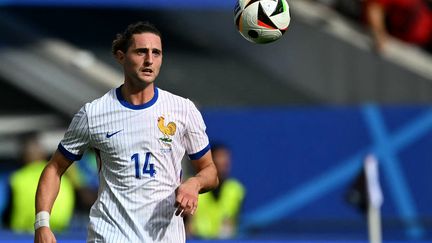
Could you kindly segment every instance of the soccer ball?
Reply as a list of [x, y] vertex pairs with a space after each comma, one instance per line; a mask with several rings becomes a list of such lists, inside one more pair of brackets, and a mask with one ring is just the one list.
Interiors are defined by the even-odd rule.
[[240, 34], [248, 40], [254, 43], [269, 43], [278, 40], [285, 32], [288, 28], [290, 21], [289, 5], [286, 0], [238, 0], [234, 12], [234, 22]]

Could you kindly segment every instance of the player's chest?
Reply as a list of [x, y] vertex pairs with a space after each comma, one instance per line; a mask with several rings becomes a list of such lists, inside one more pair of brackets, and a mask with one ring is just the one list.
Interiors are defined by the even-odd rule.
[[185, 123], [181, 116], [171, 112], [155, 112], [153, 113], [128, 113], [106, 119], [100, 119], [95, 123], [91, 129], [91, 134], [94, 146], [102, 150], [111, 151], [121, 151], [127, 149], [138, 149], [166, 147], [170, 147], [180, 142], [181, 138], [185, 131]]

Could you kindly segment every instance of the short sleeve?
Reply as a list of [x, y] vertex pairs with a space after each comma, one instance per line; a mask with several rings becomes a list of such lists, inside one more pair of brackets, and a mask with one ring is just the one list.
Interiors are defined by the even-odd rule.
[[88, 119], [85, 107], [82, 107], [74, 116], [71, 123], [59, 145], [58, 150], [67, 158], [72, 161], [75, 161], [81, 159], [82, 155], [89, 145], [89, 130]]
[[206, 133], [206, 127], [203, 119], [201, 114], [193, 103], [188, 99], [189, 104], [188, 105], [188, 109], [186, 125], [185, 140], [185, 145], [186, 151], [188, 155], [191, 160], [195, 160], [201, 158], [210, 148], [209, 141], [208, 137]]

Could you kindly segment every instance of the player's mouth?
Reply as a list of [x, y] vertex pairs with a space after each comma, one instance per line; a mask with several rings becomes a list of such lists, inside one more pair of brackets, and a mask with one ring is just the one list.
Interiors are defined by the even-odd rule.
[[153, 73], [153, 70], [149, 68], [144, 68], [140, 71], [146, 74], [150, 74]]

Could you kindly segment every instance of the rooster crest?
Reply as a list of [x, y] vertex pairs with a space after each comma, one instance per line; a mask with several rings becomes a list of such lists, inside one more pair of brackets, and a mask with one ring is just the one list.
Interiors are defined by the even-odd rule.
[[164, 137], [159, 139], [163, 141], [164, 142], [172, 142], [172, 139], [169, 138], [169, 136], [173, 136], [175, 134], [176, 130], [176, 124], [173, 122], [169, 122], [165, 127], [165, 118], [162, 116], [161, 115], [158, 119], [158, 127], [160, 131], [164, 134]]

